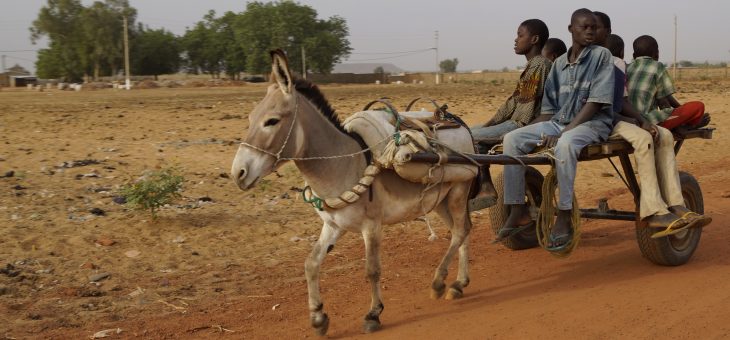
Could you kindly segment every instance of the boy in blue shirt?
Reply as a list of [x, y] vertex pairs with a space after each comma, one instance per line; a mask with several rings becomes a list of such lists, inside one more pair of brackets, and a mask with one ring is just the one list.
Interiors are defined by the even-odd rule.
[[[524, 155], [532, 151], [539, 143], [553, 149], [557, 159], [555, 163], [559, 190], [557, 218], [549, 236], [548, 250], [559, 251], [569, 246], [572, 239], [573, 229], [571, 222], [574, 182], [579, 152], [587, 145], [606, 140], [612, 128], [613, 116], [612, 104], [614, 93], [614, 67], [611, 52], [603, 47], [593, 45], [596, 28], [596, 19], [592, 11], [582, 8], [572, 13], [569, 31], [572, 36], [572, 45], [567, 52], [555, 60], [545, 84], [541, 113], [534, 124], [513, 131], [504, 136], [504, 154], [515, 156]], [[525, 203], [525, 168], [520, 165], [506, 165], [504, 172], [504, 204], [509, 206], [510, 214], [497, 235], [498, 240], [515, 234], [532, 222]]]

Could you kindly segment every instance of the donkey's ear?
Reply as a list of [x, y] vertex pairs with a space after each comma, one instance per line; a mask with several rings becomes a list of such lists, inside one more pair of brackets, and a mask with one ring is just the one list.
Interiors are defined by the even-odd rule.
[[290, 71], [287, 58], [284, 52], [281, 49], [271, 50], [270, 54], [272, 59], [272, 79], [274, 79], [279, 86], [280, 89], [286, 94], [292, 93], [293, 83], [293, 78]]

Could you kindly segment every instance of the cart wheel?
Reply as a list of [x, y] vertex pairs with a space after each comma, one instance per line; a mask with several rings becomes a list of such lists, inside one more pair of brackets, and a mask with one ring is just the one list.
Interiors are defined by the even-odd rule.
[[[667, 237], [652, 239], [651, 235], [658, 230], [654, 228], [649, 228], [645, 227], [643, 222], [637, 220], [636, 225], [636, 234], [640, 249], [644, 257], [656, 264], [668, 266], [676, 266], [684, 264], [691, 258], [699, 243], [702, 231], [702, 228], [692, 228]], [[684, 172], [679, 172], [682, 193], [686, 207], [691, 210], [701, 214], [704, 214], [704, 207], [703, 198], [700, 186], [696, 180], [691, 174]]]
[[[527, 202], [529, 206], [530, 214], [533, 220], [537, 219], [537, 214], [539, 210], [542, 199], [542, 194], [541, 192], [544, 179], [543, 175], [536, 169], [528, 166], [525, 173]], [[503, 204], [504, 190], [504, 184], [503, 173], [499, 173], [494, 180], [494, 185], [497, 193], [498, 203], [488, 209], [492, 232], [496, 234], [504, 224], [509, 214], [508, 207]], [[503, 240], [502, 243], [508, 248], [515, 250], [528, 249], [539, 245], [535, 228], [531, 228], [523, 231], [513, 237]]]

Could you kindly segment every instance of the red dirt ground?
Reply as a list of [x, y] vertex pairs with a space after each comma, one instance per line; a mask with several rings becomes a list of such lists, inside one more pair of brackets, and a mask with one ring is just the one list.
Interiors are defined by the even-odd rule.
[[[5, 189], [0, 195], [0, 267], [10, 264], [19, 275], [0, 275], [0, 338], [88, 338], [97, 331], [119, 328], [123, 331], [111, 338], [179, 339], [184, 338], [276, 339], [317, 337], [309, 326], [303, 261], [319, 231], [320, 221], [292, 187], [301, 187], [301, 176], [290, 165], [250, 192], [240, 192], [225, 175], [236, 150], [236, 138], [245, 135], [246, 115], [265, 92], [261, 85], [232, 88], [164, 89], [129, 91], [36, 92], [0, 91], [0, 175], [14, 169], [15, 176], [0, 179]], [[705, 209], [715, 220], [704, 231], [699, 247], [690, 262], [680, 267], [658, 267], [640, 256], [632, 222], [584, 220], [581, 244], [568, 259], [556, 259], [541, 249], [514, 251], [489, 243], [492, 237], [486, 211], [473, 213], [470, 269], [471, 283], [461, 301], [430, 300], [430, 280], [449, 239], [445, 228], [437, 223], [438, 240], [429, 243], [423, 222], [392, 225], [385, 229], [382, 284], [385, 310], [381, 317], [384, 329], [374, 334], [362, 335], [361, 326], [369, 305], [368, 285], [364, 277], [364, 249], [359, 235], [346, 234], [324, 262], [321, 278], [322, 296], [331, 321], [328, 338], [508, 338], [690, 338], [717, 339], [730, 337], [730, 258], [728, 253], [730, 198], [727, 137], [718, 129], [713, 140], [688, 140], [679, 156], [680, 169], [693, 173], [703, 189]], [[456, 85], [440, 86], [329, 86], [322, 89], [339, 112], [352, 113], [372, 98], [393, 95], [400, 105], [422, 94], [447, 102], [470, 123], [484, 122], [511, 90], [509, 85]], [[159, 220], [111, 202], [117, 188], [146, 169], [172, 164], [184, 167], [186, 180], [183, 203], [163, 209]], [[609, 197], [612, 208], [631, 209], [631, 199], [606, 161], [581, 163], [577, 185], [580, 204], [590, 206], [600, 197]], [[713, 114], [713, 128], [730, 124], [730, 83], [683, 83], [678, 100], [702, 99]], [[58, 167], [63, 161], [97, 159], [101, 164], [70, 168]], [[98, 284], [89, 284], [88, 276], [103, 271], [112, 275]], [[92, 206], [106, 210], [106, 216], [88, 216]], [[104, 237], [116, 242], [110, 246], [95, 245]], [[213, 203], [198, 203], [202, 196], [212, 197]], [[140, 256], [125, 256], [129, 250], [139, 250]]]

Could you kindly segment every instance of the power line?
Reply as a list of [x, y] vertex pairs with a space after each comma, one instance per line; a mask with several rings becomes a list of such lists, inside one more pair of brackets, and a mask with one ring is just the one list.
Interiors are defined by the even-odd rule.
[[35, 49], [31, 50], [0, 50], [0, 53], [10, 53], [27, 52], [35, 52], [39, 50], [40, 49]]
[[346, 61], [350, 62], [371, 61], [383, 60], [392, 59], [408, 56], [419, 54], [433, 50], [433, 48], [429, 48], [429, 49], [420, 50], [416, 52], [403, 53], [403, 54], [385, 57], [376, 58], [360, 59], [349, 59]]
[[33, 60], [22, 58], [6, 55], [5, 57], [10, 59], [14, 59], [26, 61], [31, 62], [36, 62]]
[[401, 54], [408, 53], [423, 52], [435, 49], [433, 48], [426, 48], [428, 49], [423, 49], [407, 51], [393, 52], [366, 52], [350, 53], [353, 55], [384, 55]]

